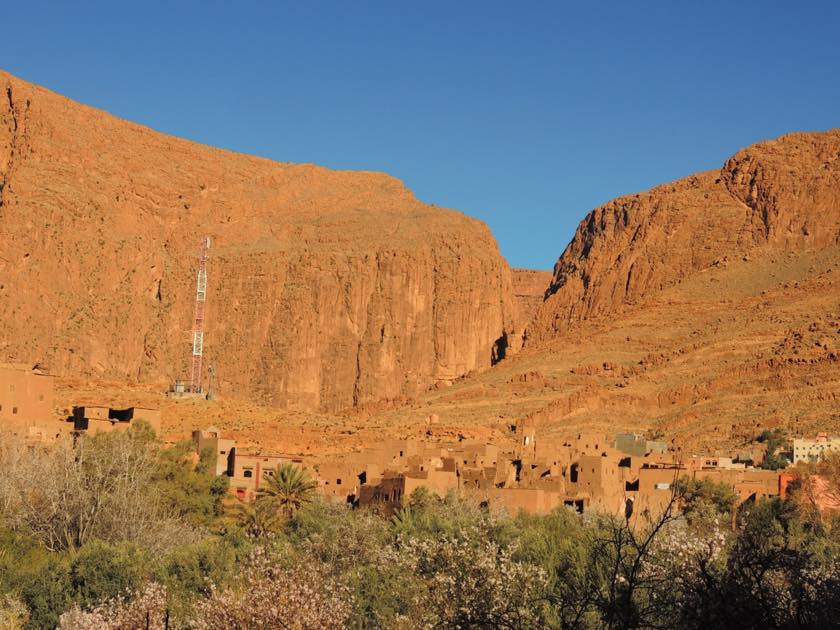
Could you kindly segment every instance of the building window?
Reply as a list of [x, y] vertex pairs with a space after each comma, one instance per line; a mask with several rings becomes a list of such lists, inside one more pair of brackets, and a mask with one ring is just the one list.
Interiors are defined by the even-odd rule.
[[244, 470], [243, 475], [246, 478], [251, 478], [253, 475], [253, 471], [249, 469], [248, 470]]
[[341, 485], [342, 481], [340, 478], [336, 480], [336, 485]]
[[12, 414], [16, 414], [18, 413], [18, 409], [17, 407], [13, 407], [12, 410]]
[[45, 398], [44, 395], [45, 394], [40, 394], [39, 399], [40, 402], [43, 402]]

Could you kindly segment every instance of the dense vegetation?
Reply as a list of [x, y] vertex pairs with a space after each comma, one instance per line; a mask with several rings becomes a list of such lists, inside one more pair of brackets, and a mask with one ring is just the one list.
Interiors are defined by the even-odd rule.
[[[629, 522], [609, 516], [558, 511], [545, 516], [505, 515], [452, 495], [443, 500], [422, 491], [414, 492], [405, 508], [395, 515], [323, 503], [315, 498], [311, 482], [296, 469], [280, 468], [254, 505], [241, 507], [226, 497], [225, 479], [212, 476], [211, 453], [191, 458], [188, 444], [163, 449], [147, 431], [88, 437], [47, 450], [29, 449], [5, 439], [0, 451], [0, 628], [184, 628], [207, 629], [293, 627], [473, 628], [823, 628], [837, 626], [840, 613], [840, 525], [816, 511], [803, 490], [787, 501], [764, 500], [736, 508], [732, 490], [709, 483], [680, 482], [669, 509], [660, 517]], [[837, 461], [822, 465], [825, 479], [837, 484]]]

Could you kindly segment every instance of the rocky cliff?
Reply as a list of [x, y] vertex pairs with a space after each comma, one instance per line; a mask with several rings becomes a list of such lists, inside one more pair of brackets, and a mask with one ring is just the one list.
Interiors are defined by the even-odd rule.
[[523, 325], [529, 321], [543, 301], [547, 290], [552, 280], [552, 273], [548, 271], [519, 268], [511, 268], [513, 291], [519, 307], [519, 311]]
[[379, 399], [408, 397], [433, 384], [489, 367], [494, 358], [516, 346], [517, 310], [508, 268], [486, 226], [459, 213], [422, 204], [398, 180], [379, 173], [334, 171], [311, 165], [292, 165], [231, 153], [170, 137], [81, 105], [0, 72], [0, 358], [44, 364], [57, 374], [160, 384], [187, 375], [199, 239], [211, 236], [205, 364], [216, 367], [220, 393], [289, 408], [334, 410]]
[[610, 313], [699, 272], [730, 259], [748, 257], [755, 248], [780, 248], [799, 252], [840, 244], [840, 129], [821, 133], [797, 133], [751, 146], [729, 159], [720, 171], [702, 173], [638, 194], [620, 197], [589, 213], [555, 266], [547, 300], [540, 307], [527, 333], [529, 343], [552, 337], [576, 321]]

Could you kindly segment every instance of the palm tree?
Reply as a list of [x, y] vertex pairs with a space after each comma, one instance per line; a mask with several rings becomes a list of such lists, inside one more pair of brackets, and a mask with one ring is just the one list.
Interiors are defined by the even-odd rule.
[[261, 537], [279, 531], [284, 521], [284, 516], [276, 511], [270, 505], [255, 501], [252, 503], [237, 503], [235, 507], [235, 514], [237, 522], [242, 526], [246, 533], [254, 537]]
[[305, 504], [311, 501], [318, 483], [310, 478], [307, 472], [300, 467], [292, 464], [281, 464], [277, 468], [267, 470], [265, 476], [265, 484], [258, 489], [256, 502], [258, 507], [267, 509], [272, 512], [280, 514], [290, 518]]

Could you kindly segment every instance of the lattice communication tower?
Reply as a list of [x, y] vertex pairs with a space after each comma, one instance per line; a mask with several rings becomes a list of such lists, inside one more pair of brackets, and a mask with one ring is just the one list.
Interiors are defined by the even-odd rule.
[[190, 386], [190, 391], [196, 393], [202, 392], [202, 359], [204, 344], [204, 325], [207, 284], [207, 268], [210, 245], [210, 237], [206, 237], [201, 241], [197, 279], [194, 326], [193, 330], [192, 363]]

